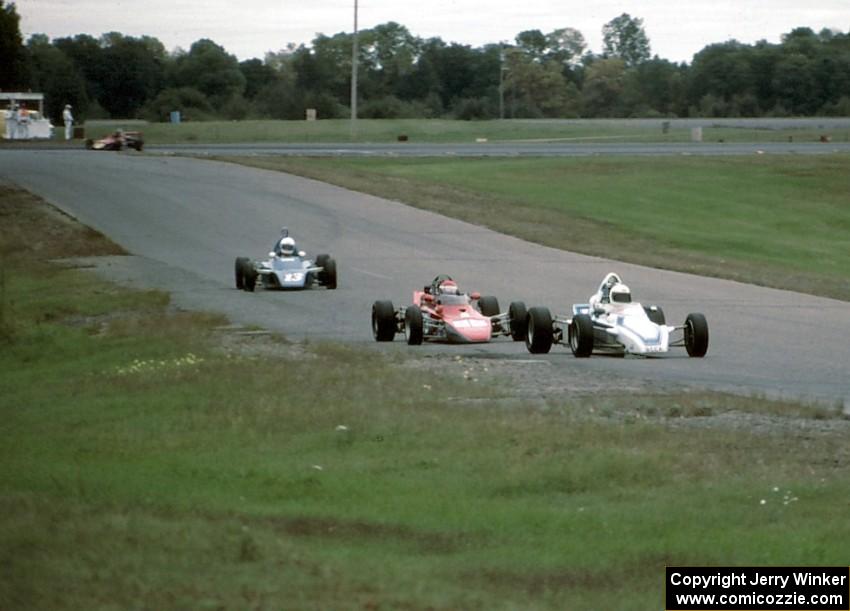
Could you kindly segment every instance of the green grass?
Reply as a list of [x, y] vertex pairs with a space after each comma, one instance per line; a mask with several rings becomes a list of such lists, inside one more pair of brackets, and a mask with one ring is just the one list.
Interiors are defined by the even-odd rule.
[[[663, 120], [585, 120], [581, 121], [527, 120], [460, 121], [436, 119], [358, 120], [354, 132], [348, 119], [314, 121], [278, 121], [266, 120], [187, 122], [175, 125], [167, 123], [150, 123], [135, 121], [90, 121], [86, 123], [86, 138], [99, 138], [119, 127], [142, 130], [148, 144], [278, 142], [302, 143], [359, 142], [397, 142], [400, 135], [407, 136], [408, 141], [420, 143], [471, 143], [483, 138], [492, 141], [538, 140], [542, 141], [593, 142], [689, 142], [692, 136], [689, 128], [673, 127], [666, 134], [662, 129]], [[844, 127], [827, 129], [801, 128], [757, 129], [713, 126], [717, 120], [706, 119], [702, 137], [705, 142], [787, 142], [790, 138], [797, 142], [817, 142], [821, 135], [828, 135], [836, 142], [850, 140], [850, 128]]]
[[[666, 413], [680, 422], [733, 408], [785, 417], [786, 405], [725, 396], [589, 397], [567, 395], [544, 408], [500, 408], [499, 397], [510, 390], [432, 373], [375, 352], [324, 343], [294, 349], [280, 339], [253, 350], [254, 337], [222, 344], [217, 316], [172, 311], [163, 293], [122, 290], [80, 270], [53, 267], [24, 249], [8, 249], [7, 233], [0, 235], [6, 318], [13, 332], [0, 337], [0, 596], [0, 608], [37, 610], [188, 609], [468, 609], [661, 608], [664, 564], [745, 565], [838, 565], [846, 562], [850, 450], [842, 433], [752, 435], [737, 431], [667, 427]], [[29, 227], [19, 226], [22, 238], [44, 232], [51, 219], [33, 217]], [[633, 409], [635, 418], [597, 418], [592, 413]], [[835, 410], [811, 417], [837, 418]], [[792, 407], [789, 418], [809, 413]]]
[[658, 267], [720, 277], [850, 300], [850, 157], [843, 155], [785, 156], [591, 158], [453, 159], [234, 157], [225, 160], [298, 174], [400, 201], [479, 224], [549, 246]]

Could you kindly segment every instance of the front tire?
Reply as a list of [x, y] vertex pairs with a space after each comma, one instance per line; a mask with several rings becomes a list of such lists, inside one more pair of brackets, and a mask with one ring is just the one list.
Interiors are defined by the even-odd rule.
[[245, 286], [245, 270], [250, 263], [249, 259], [245, 257], [238, 257], [235, 261], [235, 285], [238, 290], [243, 290]]
[[571, 350], [574, 356], [578, 358], [586, 358], [590, 356], [593, 350], [594, 338], [593, 322], [589, 316], [585, 314], [576, 314], [573, 318], [569, 330], [569, 342]]
[[386, 300], [373, 302], [371, 320], [373, 336], [376, 341], [381, 342], [386, 342], [393, 341], [396, 331], [395, 311], [391, 301]]
[[497, 298], [493, 296], [481, 296], [478, 301], [478, 307], [480, 312], [485, 316], [494, 316], [500, 313], [499, 304]]
[[704, 357], [707, 352], [709, 341], [709, 336], [708, 325], [705, 316], [700, 313], [692, 313], [687, 316], [684, 327], [684, 335], [685, 345], [688, 355], [691, 357], [699, 358]]
[[421, 309], [415, 305], [411, 305], [406, 308], [405, 315], [405, 334], [408, 345], [421, 345], [423, 340], [423, 322]]
[[510, 334], [513, 341], [524, 341], [527, 336], [527, 320], [528, 314], [524, 302], [518, 301], [510, 303], [508, 311], [509, 315]]
[[528, 310], [527, 319], [527, 335], [525, 340], [528, 351], [533, 354], [544, 354], [550, 351], [553, 340], [553, 331], [551, 314], [547, 307], [534, 307]]

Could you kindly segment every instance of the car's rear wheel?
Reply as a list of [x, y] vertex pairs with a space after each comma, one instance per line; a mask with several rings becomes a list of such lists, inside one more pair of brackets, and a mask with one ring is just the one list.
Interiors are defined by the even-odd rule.
[[240, 290], [244, 289], [245, 270], [251, 261], [245, 257], [238, 257], [235, 261], [235, 280], [236, 288]]
[[329, 257], [325, 262], [323, 274], [324, 274], [324, 284], [328, 289], [333, 290], [337, 288], [337, 271], [335, 259]]
[[518, 301], [510, 303], [508, 312], [509, 316], [510, 332], [511, 336], [514, 341], [524, 341], [527, 336], [527, 318], [528, 314], [524, 302]]
[[94, 140], [92, 139], [86, 139], [85, 142], [85, 148], [88, 150], [92, 150], [94, 146]]
[[249, 292], [254, 292], [258, 276], [256, 270], [249, 264], [244, 267], [243, 278], [243, 289]]
[[666, 325], [666, 320], [665, 315], [661, 307], [657, 306], [644, 306], [644, 309], [650, 321], [658, 325]]
[[700, 313], [689, 313], [686, 319], [684, 327], [684, 337], [686, 350], [689, 356], [699, 358], [704, 357], [707, 352], [709, 341], [709, 336], [708, 325], [705, 316]]
[[493, 316], [500, 313], [498, 299], [494, 296], [481, 296], [478, 301], [478, 307], [480, 312], [485, 316]]
[[548, 353], [551, 348], [553, 341], [553, 331], [551, 314], [547, 307], [533, 307], [528, 310], [527, 319], [527, 333], [525, 341], [529, 352], [535, 354], [541, 354]]
[[372, 315], [371, 320], [373, 336], [376, 341], [381, 342], [393, 341], [396, 331], [395, 311], [392, 302], [388, 300], [375, 301], [372, 308]]
[[580, 358], [585, 358], [591, 355], [593, 348], [594, 340], [593, 323], [590, 317], [585, 314], [576, 314], [572, 319], [569, 330], [569, 342], [571, 350], [574, 356]]
[[405, 315], [405, 335], [408, 345], [421, 345], [423, 340], [423, 322], [421, 309], [415, 305], [411, 305], [406, 308]]

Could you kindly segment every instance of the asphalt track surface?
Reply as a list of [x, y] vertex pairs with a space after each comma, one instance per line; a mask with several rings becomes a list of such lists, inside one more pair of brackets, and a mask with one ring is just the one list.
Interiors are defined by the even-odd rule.
[[[260, 325], [294, 338], [339, 340], [390, 353], [417, 351], [422, 355], [448, 353], [504, 359], [526, 368], [538, 360], [549, 360], [552, 373], [606, 378], [613, 392], [628, 380], [649, 381], [665, 389], [686, 386], [850, 405], [850, 303], [626, 264], [544, 247], [404, 205], [290, 175], [193, 158], [67, 151], [0, 150], [0, 178], [28, 189], [114, 239], [135, 256], [108, 259], [110, 275], [130, 284], [170, 290], [177, 306], [225, 313], [235, 323]], [[595, 357], [579, 361], [559, 345], [547, 356], [530, 356], [523, 345], [502, 338], [488, 345], [407, 347], [400, 337], [391, 345], [371, 341], [370, 308], [375, 299], [392, 299], [397, 306], [408, 303], [412, 290], [442, 272], [452, 275], [465, 290], [497, 295], [504, 310], [512, 299], [549, 307], [556, 313], [567, 313], [573, 302], [585, 302], [605, 273], [618, 271], [641, 302], [662, 305], [670, 323], [680, 324], [689, 311], [702, 311], [709, 320], [711, 343], [705, 359], [689, 359], [683, 350], [657, 359]], [[267, 252], [285, 224], [310, 254], [328, 252], [337, 259], [340, 277], [338, 290], [245, 293], [234, 288], [233, 265], [235, 256], [261, 257]]]

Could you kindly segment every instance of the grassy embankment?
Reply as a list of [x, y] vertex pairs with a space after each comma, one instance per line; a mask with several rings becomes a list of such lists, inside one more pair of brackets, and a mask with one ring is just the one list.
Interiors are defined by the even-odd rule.
[[[466, 121], [406, 119], [392, 120], [358, 120], [355, 133], [351, 130], [350, 120], [312, 121], [228, 121], [188, 122], [177, 124], [124, 121], [91, 121], [86, 123], [86, 137], [99, 138], [118, 127], [143, 130], [148, 144], [273, 142], [314, 143], [349, 142], [397, 142], [400, 135], [406, 135], [411, 143], [471, 143], [482, 138], [492, 141], [537, 140], [588, 142], [689, 142], [692, 136], [689, 128], [675, 126], [665, 133], [662, 128], [664, 120], [590, 120], [574, 121], [540, 120]], [[832, 141], [850, 141], [850, 127], [830, 128], [817, 127], [764, 129], [728, 127], [723, 120], [705, 119], [702, 138], [706, 142], [787, 142], [790, 138], [797, 142], [817, 142], [822, 135], [829, 135]]]
[[294, 173], [400, 201], [479, 224], [549, 246], [643, 264], [850, 300], [850, 157], [843, 155], [785, 156], [590, 158], [452, 159], [236, 157], [225, 159], [238, 163]]
[[[593, 416], [615, 404], [620, 412], [646, 405], [646, 397], [563, 397], [545, 410], [498, 407], [499, 389], [402, 366], [373, 352], [362, 353], [334, 345], [307, 346], [297, 358], [283, 340], [269, 341], [260, 354], [247, 345], [223, 349], [217, 317], [169, 310], [165, 294], [122, 290], [83, 271], [58, 267], [45, 259], [117, 250], [105, 240], [45, 210], [37, 199], [5, 188], [0, 189], [0, 288], [0, 567], [0, 609], [60, 611], [66, 609], [473, 609], [661, 609], [664, 564], [837, 565], [847, 563], [849, 454], [843, 434], [798, 434], [794, 424], [760, 436], [740, 431], [669, 427], [666, 417], [610, 419]], [[729, 397], [672, 395], [648, 400], [664, 414], [695, 417], [723, 409], [756, 409], [821, 418], [837, 417], [834, 412]]]

